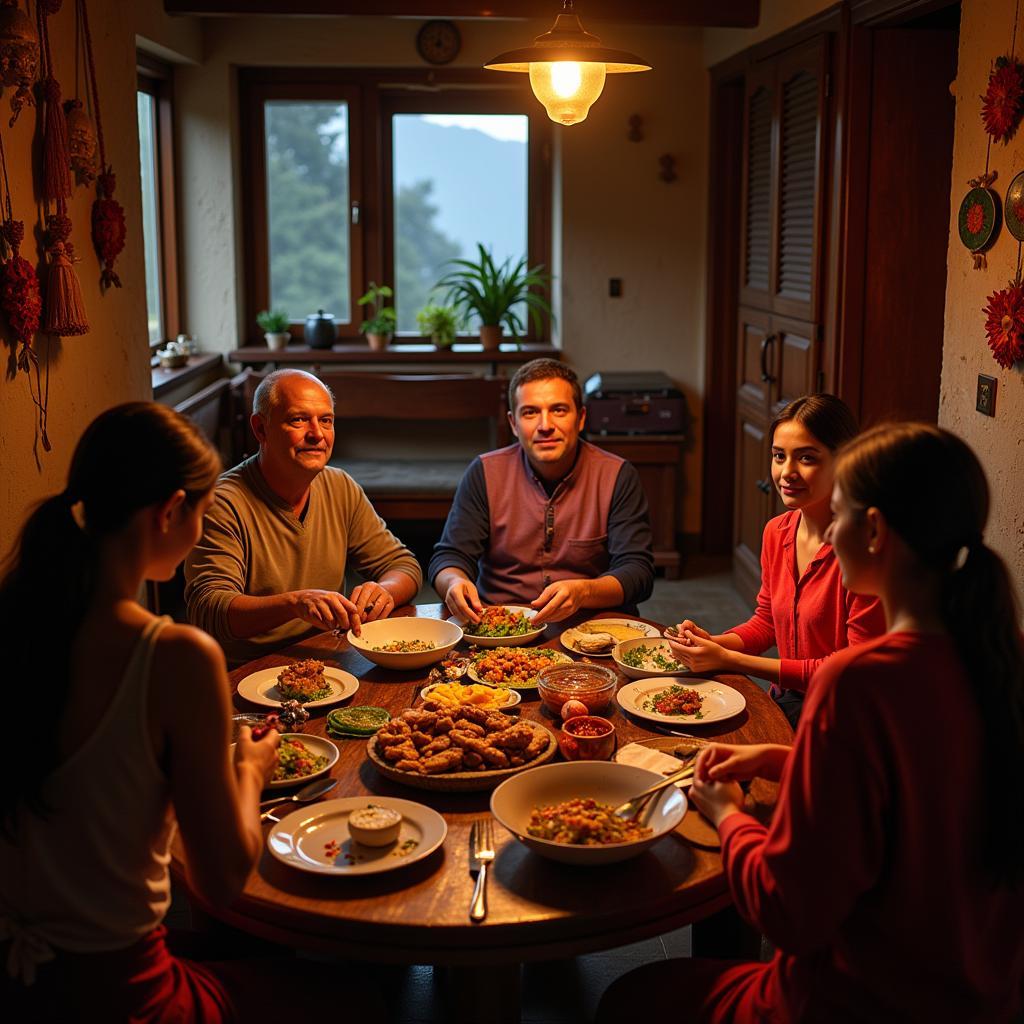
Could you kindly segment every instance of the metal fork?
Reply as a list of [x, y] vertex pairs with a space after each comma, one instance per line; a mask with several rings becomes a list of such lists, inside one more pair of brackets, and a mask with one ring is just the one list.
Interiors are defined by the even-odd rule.
[[470, 909], [470, 919], [477, 922], [485, 919], [487, 911], [486, 898], [486, 887], [488, 868], [495, 858], [492, 821], [488, 819], [473, 822], [470, 837], [470, 871], [477, 873], [476, 881]]

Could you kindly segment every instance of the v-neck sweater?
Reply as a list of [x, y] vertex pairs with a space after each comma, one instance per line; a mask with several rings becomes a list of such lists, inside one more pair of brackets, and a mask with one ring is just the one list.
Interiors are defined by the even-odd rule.
[[796, 535], [801, 519], [800, 511], [790, 511], [769, 521], [763, 532], [761, 555], [762, 579], [755, 612], [747, 622], [725, 631], [740, 636], [745, 654], [758, 654], [777, 645], [781, 662], [778, 689], [808, 690], [812, 675], [824, 660], [839, 650], [878, 637], [885, 632], [884, 612], [877, 598], [853, 594], [843, 585], [840, 566], [831, 545], [824, 542], [800, 575], [797, 569]]
[[388, 571], [399, 570], [413, 579], [419, 588], [423, 576], [415, 556], [390, 532], [357, 483], [342, 470], [328, 466], [312, 480], [304, 516], [296, 516], [291, 505], [272, 490], [260, 470], [256, 455], [223, 474], [217, 485], [214, 502], [205, 516], [201, 540], [185, 560], [186, 600], [190, 620], [219, 640], [231, 665], [252, 660], [317, 631], [315, 627], [296, 617], [264, 633], [243, 639], [233, 636], [228, 625], [228, 607], [238, 595], [260, 597], [307, 589], [342, 592], [347, 563], [365, 579], [377, 580]]

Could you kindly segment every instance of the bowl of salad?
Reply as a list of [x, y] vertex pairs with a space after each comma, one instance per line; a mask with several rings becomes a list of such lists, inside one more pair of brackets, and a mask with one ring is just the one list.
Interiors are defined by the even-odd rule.
[[331, 770], [340, 757], [338, 747], [328, 739], [309, 734], [284, 733], [281, 738], [278, 748], [278, 760], [272, 779], [268, 784], [268, 788], [277, 789], [308, 781], [325, 774]]
[[676, 660], [667, 640], [644, 637], [622, 642], [615, 646], [612, 651], [613, 660], [620, 671], [630, 679], [650, 678], [685, 674], [689, 671], [684, 664]]
[[479, 623], [474, 623], [457, 619], [467, 640], [478, 647], [491, 648], [502, 646], [521, 646], [537, 640], [544, 632], [546, 626], [535, 627], [532, 621], [537, 612], [533, 609], [525, 606], [501, 606], [484, 607]]

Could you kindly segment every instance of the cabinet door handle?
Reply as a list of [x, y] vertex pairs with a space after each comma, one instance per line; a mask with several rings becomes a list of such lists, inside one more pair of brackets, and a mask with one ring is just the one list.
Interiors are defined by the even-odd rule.
[[760, 351], [760, 360], [761, 378], [762, 382], [770, 383], [774, 383], [774, 379], [769, 372], [767, 362], [767, 358], [770, 347], [777, 337], [775, 333], [768, 333], [761, 342]]
[[359, 225], [360, 221], [361, 209], [359, 201], [351, 201], [351, 221], [352, 225]]
[[769, 478], [761, 479], [756, 481], [756, 485], [759, 490], [768, 495], [772, 494], [773, 488]]

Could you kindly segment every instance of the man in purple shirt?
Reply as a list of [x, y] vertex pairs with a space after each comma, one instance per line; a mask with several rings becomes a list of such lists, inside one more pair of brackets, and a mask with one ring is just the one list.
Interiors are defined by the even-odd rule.
[[520, 368], [509, 384], [509, 422], [519, 443], [479, 456], [467, 470], [459, 486], [444, 531], [431, 560], [427, 575], [451, 612], [477, 622], [484, 604], [523, 604], [536, 608], [535, 623], [563, 620], [582, 608], [632, 608], [650, 595], [653, 584], [653, 554], [646, 499], [633, 465], [580, 439], [586, 416], [577, 375], [557, 360], [536, 359]]

